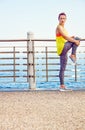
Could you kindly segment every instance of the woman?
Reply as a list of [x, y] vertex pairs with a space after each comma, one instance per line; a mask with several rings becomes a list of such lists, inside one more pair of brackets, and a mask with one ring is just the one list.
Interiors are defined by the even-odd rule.
[[59, 74], [60, 82], [60, 88], [61, 90], [65, 90], [66, 88], [64, 84], [64, 74], [67, 63], [67, 53], [72, 47], [72, 52], [70, 56], [69, 56], [74, 63], [76, 62], [76, 53], [77, 47], [78, 47], [80, 43], [79, 39], [76, 39], [73, 35], [72, 37], [68, 36], [68, 34], [65, 28], [64, 27], [66, 20], [66, 14], [64, 13], [60, 13], [58, 17], [59, 23], [57, 26], [56, 31], [56, 38], [57, 52], [60, 57], [60, 70]]

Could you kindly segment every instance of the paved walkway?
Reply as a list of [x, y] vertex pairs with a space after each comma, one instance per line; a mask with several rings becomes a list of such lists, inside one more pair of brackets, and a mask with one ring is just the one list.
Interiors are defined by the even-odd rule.
[[68, 92], [50, 91], [30, 91], [26, 92], [0, 92], [0, 130], [85, 130], [85, 91], [76, 91]]

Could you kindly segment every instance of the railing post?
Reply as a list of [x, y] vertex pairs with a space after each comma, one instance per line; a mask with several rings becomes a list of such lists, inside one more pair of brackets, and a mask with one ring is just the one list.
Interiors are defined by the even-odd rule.
[[14, 71], [13, 69], [14, 73], [13, 77], [14, 77], [13, 79], [14, 83], [16, 78], [15, 77], [16, 74], [15, 73], [16, 70], [15, 67], [16, 62], [15, 64], [15, 59], [16, 59], [15, 55], [16, 51], [15, 53], [15, 47], [13, 47], [13, 59], [14, 57], [13, 62], [14, 62], [13, 65]]
[[27, 55], [28, 59], [27, 57], [28, 61], [27, 65], [28, 63], [28, 69], [29, 83], [29, 88], [32, 89], [36, 89], [35, 75], [35, 71], [34, 62], [34, 42], [32, 41], [34, 37], [33, 33], [29, 32], [27, 34], [27, 40], [28, 38], [27, 45], [27, 53], [28, 57]]
[[46, 80], [48, 83], [48, 52], [47, 47], [45, 47], [46, 57]]
[[75, 66], [75, 81], [77, 81], [77, 64], [73, 65]]

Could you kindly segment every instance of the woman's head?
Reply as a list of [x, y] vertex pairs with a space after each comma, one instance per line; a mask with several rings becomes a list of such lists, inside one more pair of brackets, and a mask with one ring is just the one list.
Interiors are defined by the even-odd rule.
[[64, 24], [66, 20], [66, 14], [63, 12], [59, 14], [58, 19], [60, 24]]

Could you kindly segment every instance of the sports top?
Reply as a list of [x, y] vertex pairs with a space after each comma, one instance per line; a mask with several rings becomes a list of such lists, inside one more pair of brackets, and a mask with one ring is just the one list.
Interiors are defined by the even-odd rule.
[[[57, 33], [56, 36], [56, 40], [57, 52], [59, 56], [61, 54], [64, 47], [64, 45], [67, 41], [67, 40], [63, 38], [63, 36], [59, 33]], [[64, 30], [65, 34], [68, 34], [66, 30]]]

